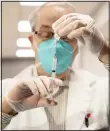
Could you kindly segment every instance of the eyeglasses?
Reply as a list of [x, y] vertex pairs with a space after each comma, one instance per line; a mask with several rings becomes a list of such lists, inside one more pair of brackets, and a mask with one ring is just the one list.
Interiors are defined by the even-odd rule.
[[[46, 26], [42, 26], [39, 31], [35, 31], [34, 34], [38, 37], [43, 40], [49, 39], [54, 37], [54, 34], [50, 28], [51, 27]], [[61, 37], [61, 39], [67, 42], [68, 42], [72, 41], [70, 40], [65, 36], [63, 37]]]
[[[34, 34], [41, 38], [47, 38], [48, 39], [54, 37], [54, 33], [53, 32], [41, 31], [37, 31], [33, 32], [36, 33]], [[70, 41], [66, 36], [65, 37], [61, 37], [62, 40], [66, 41]]]
[[37, 37], [46, 38], [51, 38], [55, 35], [54, 34], [53, 32], [43, 31], [35, 31], [35, 35], [39, 36]]

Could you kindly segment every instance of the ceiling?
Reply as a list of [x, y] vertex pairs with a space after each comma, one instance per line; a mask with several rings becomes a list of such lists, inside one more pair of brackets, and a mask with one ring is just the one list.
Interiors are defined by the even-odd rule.
[[[18, 3], [20, 2], [3, 2], [2, 5], [2, 57], [5, 58], [16, 58], [16, 51], [18, 48], [16, 44], [17, 39], [19, 38], [28, 37], [29, 33], [28, 32], [26, 33], [19, 32], [17, 28], [18, 26], [18, 22], [22, 20], [28, 20], [28, 17], [31, 12], [35, 7], [36, 6], [22, 6]], [[108, 3], [106, 2], [69, 2], [72, 3], [77, 12], [79, 13], [91, 15], [96, 21], [96, 24], [100, 29], [106, 38], [107, 40], [108, 38]]]

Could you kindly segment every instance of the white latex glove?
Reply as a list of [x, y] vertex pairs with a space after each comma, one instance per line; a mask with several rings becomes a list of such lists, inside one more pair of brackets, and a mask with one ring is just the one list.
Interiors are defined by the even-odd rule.
[[52, 27], [55, 33], [56, 33], [61, 37], [67, 36], [67, 38], [71, 39], [75, 38], [77, 39], [88, 47], [93, 54], [97, 54], [100, 53], [101, 50], [103, 46], [104, 40], [103, 36], [99, 30], [95, 27], [94, 23], [95, 23], [93, 19], [90, 16], [76, 13], [71, 13], [67, 15], [65, 15], [60, 18], [54, 23], [53, 23]]
[[48, 99], [50, 95], [53, 95], [58, 92], [59, 86], [63, 86], [63, 82], [60, 80], [56, 78], [53, 78], [44, 76], [40, 76], [36, 78], [34, 78], [23, 80], [19, 80], [15, 85], [8, 93], [5, 97], [8, 103], [14, 111], [19, 112], [34, 108], [39, 107], [43, 107], [47, 106], [56, 105], [56, 102], [52, 100]]

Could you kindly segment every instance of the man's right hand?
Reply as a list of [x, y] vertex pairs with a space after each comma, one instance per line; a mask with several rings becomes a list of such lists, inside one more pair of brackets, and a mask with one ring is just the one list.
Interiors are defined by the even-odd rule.
[[[19, 112], [31, 109], [38, 107], [43, 107], [56, 105], [57, 104], [54, 100], [50, 100], [49, 97], [50, 96], [51, 96], [58, 92], [59, 86], [63, 86], [63, 82], [60, 80], [56, 78], [53, 78], [44, 76], [40, 76], [36, 78], [33, 78], [25, 80], [21, 80], [17, 81], [13, 88], [11, 89], [5, 97], [4, 100], [5, 102], [1, 103], [3, 104], [2, 107], [5, 111], [5, 113], [7, 109], [4, 108], [7, 107], [9, 107], [16, 112]], [[6, 102], [9, 105], [6, 106]]]

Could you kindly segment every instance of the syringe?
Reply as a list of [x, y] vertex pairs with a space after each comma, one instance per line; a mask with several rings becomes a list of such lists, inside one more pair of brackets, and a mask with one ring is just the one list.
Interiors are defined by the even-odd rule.
[[55, 78], [56, 77], [56, 73], [57, 61], [56, 52], [53, 58], [53, 59], [52, 72], [52, 76], [51, 77]]
[[[55, 51], [53, 59], [52, 68], [52, 72], [51, 77], [55, 78], [56, 76], [57, 60], [56, 53], [57, 44], [60, 38], [56, 33], [54, 36], [55, 40], [53, 44], [56, 44], [54, 45], [55, 47]], [[53, 95], [56, 94], [57, 91], [58, 93], [59, 87], [58, 90], [55, 91], [54, 94], [53, 94], [48, 98], [52, 100], [53, 100]], [[54, 82], [51, 88], [53, 88], [54, 90], [55, 87]]]
[[52, 77], [56, 78], [54, 77], [56, 77], [56, 73], [57, 61], [56, 52], [57, 44], [60, 38], [58, 34], [57, 36], [56, 32], [54, 36], [55, 40], [55, 43], [52, 43], [56, 45], [54, 45], [55, 47], [55, 51], [53, 59], [52, 72]]

